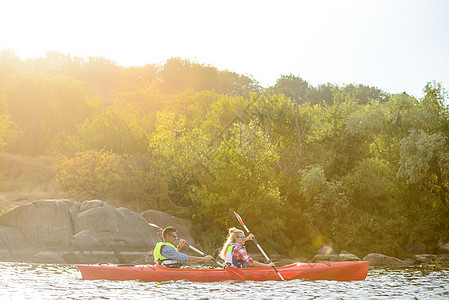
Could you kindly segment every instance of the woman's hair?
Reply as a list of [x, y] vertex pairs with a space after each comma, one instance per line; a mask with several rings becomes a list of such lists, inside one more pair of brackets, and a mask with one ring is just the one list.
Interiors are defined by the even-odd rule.
[[225, 259], [227, 249], [230, 244], [235, 242], [239, 234], [243, 234], [244, 232], [234, 227], [233, 227], [229, 229], [229, 233], [226, 241], [220, 253], [220, 257], [223, 259]]

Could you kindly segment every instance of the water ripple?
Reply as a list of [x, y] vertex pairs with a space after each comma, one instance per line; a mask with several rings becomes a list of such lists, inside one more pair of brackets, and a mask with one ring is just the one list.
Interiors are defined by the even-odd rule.
[[366, 281], [349, 282], [294, 280], [289, 281], [243, 282], [238, 281], [207, 283], [197, 283], [186, 281], [172, 281], [160, 283], [129, 281], [82, 280], [78, 269], [72, 265], [9, 263], [0, 263], [0, 299], [151, 299], [235, 299], [239, 298], [252, 299], [363, 299], [449, 299], [449, 270], [428, 270], [417, 268], [370, 268]]

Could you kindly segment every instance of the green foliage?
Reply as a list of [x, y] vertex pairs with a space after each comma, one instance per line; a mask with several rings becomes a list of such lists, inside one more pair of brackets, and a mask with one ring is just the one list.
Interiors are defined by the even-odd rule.
[[0, 150], [3, 150], [11, 144], [13, 144], [16, 140], [20, 139], [21, 133], [21, 132], [14, 123], [11, 119], [10, 115], [6, 114], [0, 114]]
[[398, 175], [406, 178], [408, 184], [417, 184], [421, 185], [439, 197], [443, 204], [446, 204], [449, 191], [449, 151], [447, 138], [440, 133], [432, 134], [427, 134], [423, 132], [419, 132], [412, 131], [410, 135], [401, 141], [401, 157]]
[[56, 77], [26, 76], [18, 75], [11, 78], [6, 82], [1, 91], [1, 99], [15, 124], [23, 133], [23, 137], [14, 144], [9, 147], [9, 151], [15, 151], [27, 154], [39, 154], [50, 152], [57, 141], [67, 135], [75, 132], [77, 125], [91, 115], [98, 107], [98, 100], [88, 95], [87, 91], [77, 82], [72, 79], [64, 77]]
[[213, 154], [214, 158], [210, 166], [209, 170], [213, 177], [200, 186], [192, 190], [191, 196], [195, 204], [195, 212], [194, 219], [203, 224], [204, 228], [217, 228], [215, 233], [225, 231], [230, 218], [229, 209], [233, 209], [242, 213], [251, 220], [249, 224], [255, 224], [259, 227], [273, 228], [272, 232], [266, 233], [267, 245], [273, 247], [275, 241], [284, 245], [287, 241], [285, 233], [279, 232], [281, 227], [273, 225], [277, 223], [284, 223], [277, 213], [281, 211], [282, 203], [279, 192], [275, 165], [279, 158], [275, 147], [271, 145], [268, 139], [258, 127], [251, 123], [249, 125], [237, 124], [232, 128], [230, 138], [222, 141]]
[[447, 202], [449, 183], [449, 115], [446, 90], [438, 83], [427, 83], [423, 99], [416, 99], [405, 94], [389, 95], [377, 88], [354, 84], [339, 86], [328, 83], [314, 87], [298, 76], [283, 74], [274, 86], [263, 90], [252, 78], [179, 58], [168, 59], [165, 64], [125, 68], [103, 58], [77, 58], [53, 52], [42, 58], [22, 61], [13, 53], [4, 50], [0, 55], [0, 149], [34, 155], [66, 155], [58, 164], [57, 184], [72, 197], [116, 200], [136, 210], [157, 209], [182, 217], [190, 217], [206, 250], [222, 245], [228, 228], [239, 225], [229, 208], [238, 212], [267, 250], [273, 250], [291, 257], [312, 256], [323, 242], [333, 242], [336, 251], [347, 250], [362, 256], [374, 251], [396, 256], [434, 251], [438, 241], [449, 239], [449, 206]]
[[76, 153], [73, 158], [64, 158], [58, 163], [57, 170], [57, 175], [56, 182], [66, 191], [81, 196], [93, 198], [115, 195], [120, 188], [119, 183], [123, 175], [120, 166], [120, 157], [112, 153], [104, 151], [96, 151], [90, 150], [85, 152]]
[[243, 96], [259, 89], [257, 82], [248, 76], [242, 75], [227, 71], [218, 71], [215, 67], [203, 65], [188, 60], [177, 58], [170, 58], [164, 65], [158, 75], [159, 79], [158, 87], [163, 94], [175, 94], [190, 89], [195, 91], [208, 90], [214, 90], [217, 92], [235, 96], [239, 95]]
[[[147, 150], [148, 139], [145, 132], [142, 128], [140, 124], [133, 123], [134, 114], [129, 114], [124, 110], [117, 110], [112, 108], [94, 115], [92, 118], [86, 121], [78, 127], [78, 133], [72, 141], [72, 145], [74, 142], [80, 147], [79, 151], [87, 149], [92, 149], [99, 150], [103, 149], [121, 154], [132, 153], [143, 153]], [[65, 146], [70, 149], [70, 145]]]
[[308, 83], [301, 78], [291, 74], [289, 75], [282, 75], [277, 81], [274, 87], [275, 94], [283, 94], [287, 97], [293, 100], [297, 103], [305, 103], [306, 97], [309, 87]]
[[302, 210], [306, 216], [310, 221], [309, 227], [313, 229], [310, 233], [310, 238], [319, 235], [324, 235], [329, 239], [339, 243], [340, 245], [344, 243], [345, 234], [341, 231], [345, 222], [345, 211], [348, 207], [348, 199], [343, 189], [341, 181], [328, 181], [325, 176], [323, 168], [319, 166], [310, 166], [302, 172], [302, 177], [299, 183], [300, 191], [303, 201], [302, 206]]

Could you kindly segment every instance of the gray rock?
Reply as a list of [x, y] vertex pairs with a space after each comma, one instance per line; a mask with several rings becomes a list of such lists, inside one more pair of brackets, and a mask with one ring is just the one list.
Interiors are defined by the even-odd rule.
[[389, 267], [403, 267], [407, 266], [407, 263], [397, 258], [392, 257], [381, 254], [376, 253], [373, 253], [369, 254], [363, 258], [363, 261], [369, 261], [370, 266]]
[[292, 259], [296, 262], [301, 263], [309, 263], [310, 261], [310, 259], [305, 257], [299, 257]]
[[342, 261], [360, 261], [360, 259], [359, 257], [344, 250], [339, 254], [339, 260]]
[[449, 264], [449, 254], [439, 254], [437, 257], [438, 261], [446, 264]]
[[21, 231], [15, 227], [3, 226], [0, 225], [0, 261], [21, 261], [32, 255], [33, 250], [28, 243], [24, 237]]
[[439, 241], [438, 246], [438, 253], [441, 254], [449, 254], [449, 243], [445, 243], [441, 241]]
[[52, 247], [61, 245], [74, 234], [73, 226], [69, 214], [69, 208], [73, 203], [68, 200], [39, 200], [29, 204], [17, 207], [0, 216], [0, 225], [15, 227], [20, 230], [29, 244], [34, 247]]
[[37, 263], [66, 264], [65, 260], [57, 254], [55, 252], [49, 251], [42, 251], [35, 254], [26, 260], [26, 262]]
[[419, 263], [426, 263], [426, 264], [435, 262], [437, 258], [437, 255], [429, 254], [417, 254], [419, 255], [415, 255], [415, 260]]
[[286, 258], [282, 258], [280, 259], [275, 262], [276, 264], [276, 266], [283, 266], [292, 264], [297, 263], [294, 260]]
[[334, 254], [326, 255], [317, 254], [312, 258], [312, 262], [327, 261], [339, 261], [339, 257], [338, 254]]
[[147, 251], [154, 248], [155, 244], [160, 241], [159, 237], [147, 223], [147, 221], [140, 215], [126, 208], [115, 208], [104, 202], [99, 200], [94, 200], [81, 203], [78, 213], [74, 219], [75, 234], [87, 230], [88, 230], [92, 236], [100, 242], [106, 250], [111, 250], [115, 252], [128, 251]]
[[[126, 208], [116, 208], [100, 200], [85, 201], [81, 203], [63, 200], [39, 200], [27, 205], [20, 206], [0, 216], [0, 261], [25, 261], [44, 263], [48, 262], [57, 263], [96, 263], [100, 262], [119, 263], [128, 263], [135, 260], [153, 250], [156, 243], [160, 241], [160, 234], [148, 225], [148, 220], [142, 216]], [[195, 245], [191, 232], [191, 224], [189, 220], [173, 217], [165, 213], [150, 210], [146, 215], [150, 217], [151, 222], [163, 226], [173, 225], [177, 227], [179, 236], [187, 240], [190, 244]], [[184, 253], [195, 254], [192, 250], [182, 249]]]
[[405, 260], [404, 258], [404, 263], [409, 266], [413, 266], [416, 265], [417, 261], [415, 259], [411, 258], [406, 258]]
[[89, 251], [106, 251], [105, 247], [103, 245], [98, 239], [93, 236], [89, 230], [84, 230], [80, 232], [79, 232], [71, 237], [69, 241], [69, 244], [75, 249], [82, 252]]
[[[66, 263], [73, 264], [88, 264], [109, 263], [119, 263], [121, 262], [113, 251], [83, 251], [85, 252], [77, 251], [68, 251], [70, 252], [61, 253], [60, 255]], [[123, 261], [123, 263], [131, 262], [129, 261]]]

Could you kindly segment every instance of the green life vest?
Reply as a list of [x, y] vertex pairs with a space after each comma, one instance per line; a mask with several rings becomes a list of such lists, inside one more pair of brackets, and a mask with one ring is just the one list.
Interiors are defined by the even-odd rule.
[[161, 242], [157, 243], [153, 252], [154, 258], [160, 262], [164, 261], [165, 260], [170, 260], [170, 259], [163, 256], [162, 257], [161, 251], [163, 246], [168, 246], [172, 247], [176, 250], [177, 250], [175, 246], [173, 244], [166, 242]]

